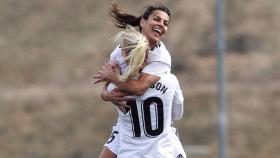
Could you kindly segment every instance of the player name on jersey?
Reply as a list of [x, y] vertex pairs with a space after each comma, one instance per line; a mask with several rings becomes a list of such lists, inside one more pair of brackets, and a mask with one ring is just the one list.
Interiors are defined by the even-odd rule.
[[159, 82], [157, 82], [157, 83], [151, 86], [150, 88], [155, 89], [161, 92], [162, 92], [163, 95], [167, 90], [169, 88], [167, 87], [161, 83]]

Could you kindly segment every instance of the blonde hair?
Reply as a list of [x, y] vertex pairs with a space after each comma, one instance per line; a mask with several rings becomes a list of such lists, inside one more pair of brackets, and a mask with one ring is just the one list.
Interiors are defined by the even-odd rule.
[[143, 64], [145, 60], [146, 56], [149, 51], [149, 44], [145, 36], [141, 34], [141, 33], [131, 26], [127, 26], [125, 30], [121, 31], [115, 36], [114, 41], [114, 45], [119, 45], [123, 52], [124, 51], [129, 51], [127, 57], [125, 57], [125, 60], [129, 61], [128, 68], [126, 72], [120, 76], [120, 80], [124, 82], [126, 82], [128, 78], [137, 74], [138, 74], [139, 70]]

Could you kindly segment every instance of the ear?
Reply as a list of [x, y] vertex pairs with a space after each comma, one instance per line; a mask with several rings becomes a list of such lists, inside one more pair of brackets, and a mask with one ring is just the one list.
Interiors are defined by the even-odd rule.
[[143, 29], [143, 25], [144, 26], [146, 21], [144, 20], [146, 19], [141, 18], [140, 23], [140, 25]]

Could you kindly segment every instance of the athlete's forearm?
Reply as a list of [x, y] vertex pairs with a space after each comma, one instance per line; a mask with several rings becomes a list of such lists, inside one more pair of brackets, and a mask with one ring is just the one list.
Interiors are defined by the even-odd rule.
[[119, 80], [117, 80], [111, 81], [118, 87], [122, 89], [127, 91], [128, 92], [133, 94], [134, 95], [140, 96], [144, 94], [146, 90], [147, 90], [160, 79], [159, 77], [147, 74], [141, 74], [138, 80], [135, 80], [131, 79], [126, 82], [123, 82]]
[[137, 96], [143, 95], [146, 90], [148, 89], [147, 86], [143, 85], [141, 85], [141, 83], [137, 80], [133, 80], [132, 82], [132, 80], [125, 82], [124, 82], [117, 80], [118, 81], [114, 82], [120, 89], [121, 87], [121, 89], [133, 94], [134, 95], [139, 95]]
[[102, 100], [107, 101], [109, 101], [106, 94], [107, 94], [107, 87], [109, 84], [109, 82], [106, 82], [103, 87], [101, 91], [100, 96], [102, 99]]

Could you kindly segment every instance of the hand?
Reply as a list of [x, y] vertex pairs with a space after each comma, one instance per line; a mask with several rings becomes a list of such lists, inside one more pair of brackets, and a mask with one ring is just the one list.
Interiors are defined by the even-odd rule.
[[118, 106], [120, 110], [123, 111], [120, 109], [124, 109], [124, 107], [129, 107], [126, 103], [127, 99], [125, 97], [129, 94], [119, 91], [106, 91], [104, 88], [101, 94], [101, 96], [103, 100], [112, 102], [114, 105]]
[[111, 92], [111, 94], [107, 94], [107, 98], [109, 102], [110, 100], [113, 104], [115, 106], [122, 112], [125, 112], [126, 110], [126, 108], [130, 108], [129, 104], [128, 106], [127, 103], [127, 99], [125, 98], [118, 98], [118, 96], [124, 96], [120, 93], [122, 92], [117, 92], [120, 94], [118, 94], [115, 92]]
[[97, 71], [98, 74], [92, 77], [96, 79], [98, 79], [93, 83], [96, 84], [100, 82], [110, 81], [117, 80], [120, 73], [119, 70], [118, 64], [116, 62], [112, 62], [110, 63], [106, 63], [102, 66], [102, 70]]

